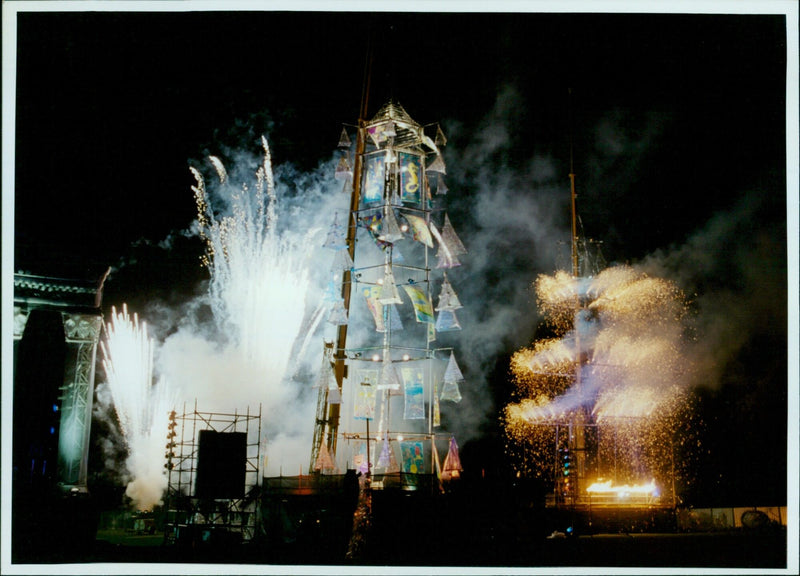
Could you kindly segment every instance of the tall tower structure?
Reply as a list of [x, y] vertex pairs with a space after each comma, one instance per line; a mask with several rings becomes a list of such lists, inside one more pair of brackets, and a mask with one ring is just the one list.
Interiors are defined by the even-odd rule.
[[367, 473], [433, 473], [439, 469], [436, 435], [440, 435], [444, 447], [450, 436], [441, 431], [440, 401], [461, 401], [459, 385], [464, 379], [451, 348], [438, 346], [437, 333], [461, 329], [455, 311], [462, 306], [445, 272], [461, 265], [459, 257], [466, 252], [444, 208], [446, 169], [441, 149], [447, 142], [439, 125], [424, 127], [412, 119], [399, 103], [389, 101], [369, 121], [361, 120], [355, 128], [355, 148], [345, 127], [338, 144], [343, 151], [336, 173], [351, 198], [348, 214], [337, 215], [324, 245], [334, 251], [333, 277], [327, 295], [332, 310], [328, 321], [337, 327], [337, 339], [327, 343], [319, 381], [320, 390], [311, 466], [313, 470], [355, 468]]

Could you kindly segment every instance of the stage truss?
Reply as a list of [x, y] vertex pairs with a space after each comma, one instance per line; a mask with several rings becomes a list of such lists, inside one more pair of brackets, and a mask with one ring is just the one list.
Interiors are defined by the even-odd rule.
[[[187, 411], [185, 404], [182, 413], [171, 413], [166, 449], [168, 484], [165, 500], [166, 518], [164, 529], [165, 544], [175, 544], [181, 542], [244, 542], [252, 540], [255, 533], [260, 503], [261, 455], [261, 405], [257, 414], [251, 414], [249, 406], [245, 413], [199, 412], [195, 401], [195, 409]], [[196, 493], [196, 481], [199, 452], [199, 435], [204, 429], [220, 433], [243, 433], [247, 436], [244, 483], [244, 498], [197, 498]]]

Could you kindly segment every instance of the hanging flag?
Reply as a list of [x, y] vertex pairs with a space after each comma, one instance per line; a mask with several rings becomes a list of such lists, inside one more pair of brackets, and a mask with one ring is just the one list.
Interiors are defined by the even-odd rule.
[[439, 481], [442, 481], [441, 466], [438, 451], [436, 447], [435, 443], [433, 441], [432, 446], [435, 473]]
[[379, 239], [381, 233], [383, 216], [382, 209], [380, 209], [360, 218], [359, 222], [362, 227], [366, 228], [376, 244], [381, 250], [385, 250], [391, 244]]
[[381, 287], [379, 302], [384, 305], [391, 304], [399, 304], [403, 303], [395, 282], [393, 273], [390, 265], [386, 265], [385, 268], [383, 281]]
[[462, 328], [458, 319], [454, 311], [452, 310], [441, 310], [436, 318], [435, 329], [439, 332], [444, 332], [461, 330]]
[[422, 172], [421, 165], [421, 158], [417, 155], [404, 152], [398, 152], [399, 167], [400, 173], [400, 193], [402, 203], [419, 205], [421, 198], [421, 176]]
[[378, 300], [381, 290], [381, 286], [367, 286], [362, 288], [362, 293], [365, 299], [367, 306], [373, 317], [376, 327], [376, 331], [381, 332], [385, 331], [383, 316], [383, 305]]
[[427, 172], [431, 172], [443, 174], [446, 174], [445, 164], [440, 154], [437, 155], [433, 162], [429, 164], [426, 170]]
[[367, 456], [367, 443], [363, 441], [355, 441], [352, 445], [352, 454], [353, 468], [363, 474], [367, 473], [369, 469], [369, 462]]
[[406, 214], [405, 217], [412, 229], [413, 239], [422, 243], [430, 248], [434, 248], [433, 239], [424, 218], [414, 215]]
[[384, 469], [389, 467], [391, 460], [390, 451], [391, 453], [391, 447], [388, 439], [388, 435], [384, 434], [381, 453], [375, 468], [380, 468]]
[[460, 458], [458, 448], [455, 437], [451, 437], [449, 444], [449, 448], [445, 460], [443, 470], [443, 479], [446, 480], [458, 478], [463, 469], [460, 462]]
[[440, 173], [437, 179], [437, 184], [436, 195], [446, 195], [449, 189], [446, 185], [444, 178]]
[[353, 416], [354, 419], [370, 420], [374, 419], [376, 398], [376, 387], [368, 381], [362, 380], [354, 384], [355, 398], [355, 402]]
[[325, 441], [321, 445], [320, 450], [315, 463], [314, 468], [315, 470], [320, 471], [334, 469], [334, 464], [332, 459], [328, 450]]
[[422, 441], [401, 442], [402, 466], [402, 472], [407, 473], [419, 474], [424, 471], [424, 449]]
[[370, 156], [365, 162], [366, 166], [362, 195], [362, 202], [366, 205], [378, 203], [383, 201], [383, 196], [385, 177], [385, 171], [384, 156], [381, 154]]
[[385, 213], [381, 224], [381, 229], [378, 236], [379, 240], [393, 244], [400, 240], [404, 237], [402, 232], [398, 224], [393, 208], [389, 206], [385, 206]]
[[380, 378], [377, 389], [381, 389], [398, 390], [400, 387], [400, 383], [396, 369], [391, 359], [389, 352], [387, 350], [384, 354], [383, 363], [380, 374]]
[[463, 307], [460, 302], [447, 277], [446, 271], [445, 271], [439, 298], [439, 303], [436, 309], [437, 311], [444, 310], [455, 310]]
[[443, 384], [443, 387], [441, 395], [441, 401], [450, 401], [456, 403], [460, 402], [462, 398], [459, 388], [458, 383], [454, 381], [449, 381], [445, 380]]
[[434, 427], [438, 427], [441, 425], [440, 408], [438, 392], [438, 384], [434, 381], [433, 406], [434, 404], [433, 425]]
[[424, 397], [423, 390], [424, 376], [421, 368], [410, 366], [404, 366], [401, 370], [404, 386], [404, 419], [408, 420], [419, 419], [424, 419]]
[[410, 285], [404, 285], [403, 287], [411, 300], [415, 311], [417, 322], [424, 323], [433, 323], [434, 319], [432, 307], [424, 291], [416, 286]]
[[437, 268], [450, 268], [460, 266], [460, 262], [449, 246], [440, 232], [433, 222], [430, 222], [430, 228], [431, 232], [439, 244], [439, 249], [437, 253], [438, 260], [437, 264]]
[[336, 276], [338, 272], [351, 270], [354, 265], [352, 258], [347, 249], [340, 249], [335, 252], [331, 270]]
[[339, 162], [335, 171], [335, 179], [340, 180], [345, 180], [352, 179], [353, 173], [348, 160], [346, 152], [345, 155], [341, 157]]
[[326, 240], [322, 247], [335, 250], [347, 248], [346, 237], [344, 226], [338, 223], [338, 213], [335, 213], [334, 220], [329, 229], [327, 235]]
[[435, 325], [431, 323], [427, 323], [427, 343], [431, 343], [436, 341], [436, 332]]
[[466, 248], [460, 240], [453, 227], [450, 221], [448, 214], [445, 213], [444, 224], [442, 231], [442, 236], [449, 248], [451, 253], [456, 256], [466, 254], [467, 252]]
[[350, 148], [351, 142], [349, 138], [345, 128], [343, 126], [338, 145], [338, 147], [343, 148]]
[[386, 124], [377, 124], [379, 125], [374, 125], [367, 128], [367, 132], [372, 140], [376, 147], [379, 147], [382, 142], [386, 140], [386, 135], [384, 132], [387, 126]]
[[327, 320], [328, 323], [338, 326], [348, 324], [347, 312], [344, 306], [344, 300], [341, 298], [334, 302], [333, 306]]
[[435, 144], [438, 146], [446, 146], [447, 140], [442, 130], [440, 125], [437, 124], [437, 129], [435, 137]]
[[[375, 285], [363, 287], [361, 290], [368, 308], [372, 315], [376, 327], [376, 331], [381, 333], [386, 332], [384, 314], [384, 307], [379, 300], [381, 292], [381, 286]], [[399, 314], [395, 305], [390, 303], [388, 311], [390, 326], [392, 331], [398, 331], [404, 328]]]
[[454, 382], [463, 381], [464, 379], [463, 375], [457, 363], [452, 350], [445, 372], [443, 380], [446, 381], [450, 381]]

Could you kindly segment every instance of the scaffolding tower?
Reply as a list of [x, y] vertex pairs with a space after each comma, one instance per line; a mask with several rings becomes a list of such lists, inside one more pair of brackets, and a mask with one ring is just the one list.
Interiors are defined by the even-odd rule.
[[[167, 545], [182, 542], [246, 542], [252, 540], [255, 534], [260, 503], [261, 457], [261, 404], [257, 414], [251, 414], [249, 406], [244, 413], [199, 412], [195, 401], [194, 409], [187, 411], [185, 404], [182, 413], [171, 411], [166, 449], [168, 483], [165, 500], [166, 518], [164, 530], [164, 540]], [[243, 478], [243, 486], [236, 489], [237, 497], [205, 493], [199, 495], [197, 488], [198, 470], [201, 456], [200, 436], [203, 431], [232, 435], [244, 435], [244, 455], [234, 466], [242, 466], [245, 472], [228, 470], [235, 477]], [[223, 464], [230, 462], [223, 457]]]

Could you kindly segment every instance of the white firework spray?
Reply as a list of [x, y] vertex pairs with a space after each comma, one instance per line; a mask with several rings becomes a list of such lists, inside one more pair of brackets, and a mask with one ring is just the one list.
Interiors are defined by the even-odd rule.
[[102, 362], [120, 428], [126, 442], [128, 453], [126, 465], [131, 478], [127, 486], [126, 493], [139, 510], [150, 509], [160, 501], [167, 484], [167, 479], [164, 473], [164, 445], [167, 433], [168, 413], [174, 407], [176, 396], [165, 380], [153, 385], [153, 341], [148, 335], [146, 322], [139, 323], [138, 315], [129, 316], [126, 304], [120, 313], [112, 307], [112, 320], [106, 325], [105, 338], [101, 343]]
[[[228, 213], [218, 217], [211, 205], [204, 178], [197, 169], [191, 169], [197, 181], [193, 187], [198, 213], [199, 230], [206, 243], [204, 262], [210, 272], [209, 299], [218, 330], [226, 336], [225, 346], [217, 357], [220, 361], [210, 369], [218, 376], [231, 381], [224, 399], [230, 408], [241, 408], [241, 402], [264, 404], [266, 430], [273, 436], [294, 434], [285, 424], [284, 413], [301, 391], [291, 379], [297, 364], [291, 360], [300, 356], [307, 343], [308, 333], [315, 330], [321, 311], [306, 316], [306, 301], [310, 286], [311, 246], [318, 229], [305, 226], [300, 230], [293, 228], [297, 221], [291, 220], [288, 227], [279, 228], [276, 194], [267, 139], [262, 138], [264, 157], [255, 174], [255, 184], [234, 191], [222, 162], [213, 156], [210, 160], [219, 180], [219, 191], [229, 198]], [[213, 381], [206, 375], [210, 388], [217, 388], [222, 382]], [[284, 422], [278, 429], [270, 429], [279, 422]]]

